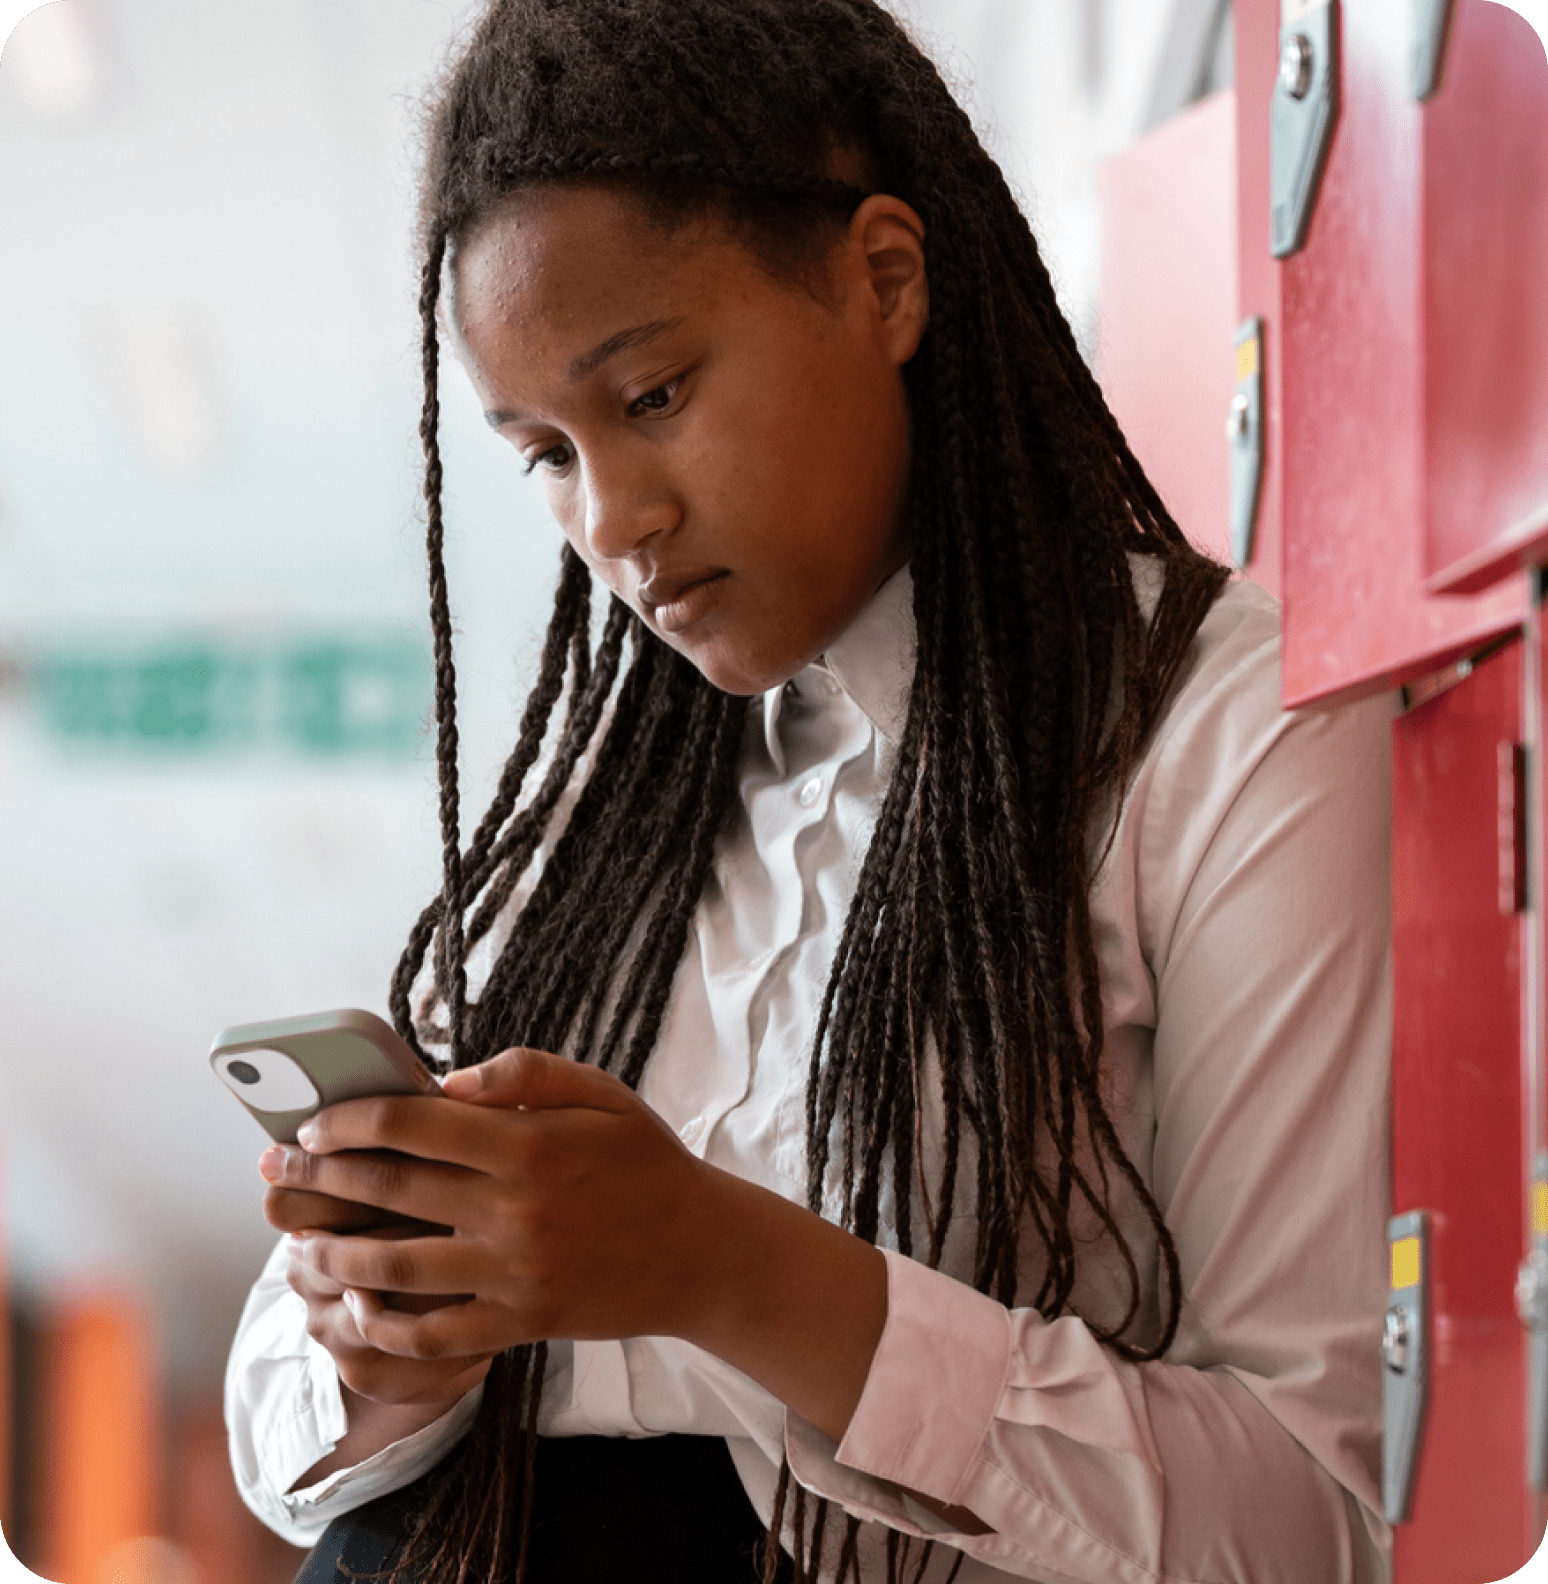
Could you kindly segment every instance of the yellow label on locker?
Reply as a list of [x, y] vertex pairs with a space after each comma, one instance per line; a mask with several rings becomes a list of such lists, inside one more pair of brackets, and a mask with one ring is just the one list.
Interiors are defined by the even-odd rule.
[[1419, 1283], [1421, 1275], [1421, 1258], [1420, 1239], [1416, 1236], [1410, 1236], [1398, 1240], [1391, 1245], [1391, 1286], [1395, 1291], [1415, 1286]]
[[1237, 346], [1236, 353], [1236, 380], [1246, 379], [1257, 375], [1259, 366], [1259, 344], [1257, 336], [1253, 336]]
[[1532, 1202], [1533, 1212], [1533, 1230], [1536, 1235], [1548, 1235], [1548, 1182], [1538, 1181], [1533, 1184]]

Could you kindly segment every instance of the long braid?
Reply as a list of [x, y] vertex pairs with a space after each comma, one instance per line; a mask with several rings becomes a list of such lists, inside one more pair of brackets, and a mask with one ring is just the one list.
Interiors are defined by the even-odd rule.
[[443, 476], [439, 445], [439, 348], [436, 312], [448, 239], [444, 229], [432, 233], [423, 268], [419, 301], [424, 401], [419, 430], [425, 458], [424, 494], [427, 518], [427, 550], [434, 657], [437, 774], [439, 789], [439, 816], [442, 844], [442, 909], [435, 981], [449, 1009], [452, 1058], [454, 1065], [462, 1049], [467, 991], [466, 965], [463, 944], [463, 864], [460, 841], [458, 791], [458, 747], [452, 629], [444, 559]]
[[497, 839], [509, 820], [526, 777], [538, 757], [551, 715], [564, 687], [567, 668], [574, 668], [570, 719], [585, 700], [591, 670], [589, 640], [591, 575], [579, 557], [567, 545], [561, 557], [561, 573], [553, 617], [546, 637], [536, 681], [527, 702], [519, 730], [517, 746], [503, 768], [494, 797], [470, 843], [466, 859], [468, 892], [478, 894], [498, 860], [492, 853]]
[[[895, 192], [923, 217], [932, 324], [904, 376], [914, 426], [909, 508], [918, 652], [905, 729], [820, 1008], [806, 1095], [808, 1202], [861, 1234], [942, 1264], [958, 1228], [974, 1284], [1009, 1304], [1036, 1250], [1035, 1289], [1019, 1297], [1050, 1317], [1068, 1311], [1085, 1260], [1114, 1260], [1128, 1290], [1117, 1325], [1087, 1315], [1094, 1332], [1128, 1358], [1159, 1357], [1176, 1333], [1181, 1291], [1177, 1252], [1156, 1197], [1124, 1150], [1103, 1095], [1102, 1003], [1088, 892], [1128, 780], [1226, 573], [1190, 548], [1124, 440], [1057, 304], [1043, 259], [1003, 179], [933, 68], [874, 0], [492, 0], [448, 78], [430, 126], [424, 190], [424, 435], [443, 843], [443, 887], [416, 923], [392, 986], [393, 1015], [406, 1035], [466, 1063], [518, 1042], [571, 1053], [638, 1084], [652, 1053], [717, 841], [735, 816], [747, 703], [722, 696], [614, 601], [592, 656], [592, 585], [578, 557], [566, 551], [550, 629], [515, 747], [465, 856], [458, 849], [454, 676], [442, 549], [435, 314], [444, 259], [496, 205], [523, 188], [558, 183], [612, 183], [663, 225], [715, 214], [777, 275], [801, 290], [865, 191]], [[523, 1570], [543, 1353], [524, 1347], [496, 1361], [475, 1427], [441, 1478], [400, 1567], [423, 1566], [433, 1584]], [[788, 1535], [798, 1582], [858, 1573], [858, 1521], [837, 1525], [782, 1469], [763, 1572], [770, 1581]], [[516, 911], [521, 902], [475, 1000], [466, 989], [466, 953]], [[1111, 1195], [1120, 1188], [1154, 1233], [1155, 1270], [1130, 1246]], [[887, 1575], [921, 1578], [929, 1557], [894, 1544]], [[1133, 557], [1159, 568], [1154, 609], [1140, 608]], [[411, 995], [433, 946], [432, 986], [416, 1020]], [[928, 1113], [942, 1117], [938, 1157], [923, 1147]], [[862, 185], [837, 178], [835, 153], [851, 155]], [[554, 737], [537, 789], [526, 785]]]
[[594, 664], [575, 678], [571, 705], [552, 767], [531, 805], [520, 810], [489, 855], [489, 874], [493, 875], [469, 927], [469, 946], [481, 939], [505, 907], [536, 852], [563, 793], [573, 782], [580, 760], [590, 742], [617, 677], [631, 617], [625, 606], [615, 602], [610, 611]]

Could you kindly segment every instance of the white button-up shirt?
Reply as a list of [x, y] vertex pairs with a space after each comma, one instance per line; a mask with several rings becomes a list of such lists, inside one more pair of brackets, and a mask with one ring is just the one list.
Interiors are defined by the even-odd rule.
[[[888, 1320], [845, 1441], [837, 1447], [742, 1375], [687, 1343], [655, 1338], [553, 1344], [539, 1428], [548, 1435], [722, 1434], [755, 1505], [767, 1517], [782, 1456], [802, 1483], [865, 1519], [874, 1556], [886, 1526], [943, 1541], [929, 1578], [944, 1578], [959, 1548], [968, 1554], [958, 1580], [1131, 1581], [1373, 1582], [1386, 1578], [1388, 1534], [1378, 1515], [1389, 1037], [1389, 699], [1319, 714], [1280, 711], [1277, 607], [1252, 584], [1230, 585], [1202, 625], [1189, 664], [1127, 792], [1090, 898], [1105, 1010], [1107, 1095], [1117, 1132], [1159, 1202], [1180, 1254], [1185, 1297], [1179, 1332], [1164, 1362], [1133, 1365], [1097, 1342], [1084, 1320], [1007, 1309], [966, 1286], [972, 1238], [949, 1239], [941, 1273], [888, 1251]], [[739, 787], [744, 814], [718, 848], [641, 1094], [700, 1157], [800, 1202], [806, 1194], [804, 1095], [818, 1009], [902, 731], [915, 656], [908, 572], [889, 581], [829, 653], [751, 711]], [[332, 1359], [306, 1335], [304, 1305], [287, 1285], [281, 1245], [253, 1289], [232, 1350], [225, 1400], [238, 1485], [255, 1513], [294, 1543], [311, 1544], [330, 1519], [426, 1471], [472, 1423], [477, 1390], [425, 1430], [306, 1489], [288, 1488], [338, 1442], [346, 1422]], [[1093, 1322], [1119, 1318], [1127, 1289], [1118, 1271], [1087, 1254], [1072, 1305]], [[1149, 1223], [1115, 1184], [1113, 1210], [1149, 1279], [1158, 1265]], [[992, 1532], [959, 1535], [908, 1493], [971, 1509]], [[1030, 1232], [1023, 1240], [1023, 1293], [1036, 1292], [1041, 1257]], [[925, 1162], [939, 1133], [939, 1109], [923, 1118]]]

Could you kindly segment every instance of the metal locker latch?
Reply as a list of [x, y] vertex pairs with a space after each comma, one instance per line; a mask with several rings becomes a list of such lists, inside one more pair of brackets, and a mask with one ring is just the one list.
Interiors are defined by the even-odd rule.
[[1428, 1400], [1430, 1348], [1429, 1271], [1430, 1267], [1429, 1212], [1415, 1211], [1394, 1218], [1389, 1222], [1390, 1286], [1382, 1339], [1384, 1395], [1383, 1496], [1385, 1515], [1389, 1524], [1405, 1521], [1409, 1515]]
[[1271, 102], [1271, 252], [1280, 259], [1297, 251], [1304, 243], [1336, 116], [1338, 99], [1336, 0], [1281, 0], [1280, 67]]
[[1244, 321], [1237, 331], [1235, 352], [1236, 384], [1226, 428], [1230, 452], [1231, 551], [1234, 566], [1244, 569], [1251, 561], [1261, 490], [1263, 463], [1263, 320], [1255, 317]]
[[1415, 99], [1422, 102], [1430, 98], [1439, 86], [1453, 0], [1412, 0], [1411, 11], [1412, 39], [1412, 91]]
[[1515, 1294], [1517, 1312], [1530, 1337], [1528, 1368], [1528, 1418], [1527, 1431], [1529, 1487], [1537, 1492], [1548, 1488], [1548, 1153], [1537, 1154], [1531, 1191], [1531, 1248], [1517, 1270]]

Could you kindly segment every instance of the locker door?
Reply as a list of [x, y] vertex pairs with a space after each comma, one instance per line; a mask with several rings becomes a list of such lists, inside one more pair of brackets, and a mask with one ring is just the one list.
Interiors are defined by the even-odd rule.
[[1500, 908], [1500, 746], [1517, 740], [1524, 646], [1518, 641], [1479, 666], [1463, 681], [1405, 713], [1394, 725], [1394, 943], [1393, 1214], [1426, 1209], [1431, 1217], [1427, 1280], [1431, 1335], [1428, 1401], [1409, 1518], [1394, 1529], [1394, 1584], [1478, 1584], [1507, 1577], [1523, 1564], [1536, 1544], [1524, 1462], [1525, 1350], [1512, 1299], [1523, 1236], [1520, 1083], [1521, 921]]
[[[1468, 410], [1452, 393], [1457, 371], [1441, 361], [1503, 318], [1518, 319], [1502, 269], [1476, 274], [1476, 291], [1461, 291], [1447, 240], [1478, 226], [1475, 172], [1508, 157], [1504, 144], [1528, 142], [1548, 103], [1548, 74], [1536, 36], [1520, 16], [1483, 0], [1456, 0], [1440, 91], [1425, 105], [1413, 93], [1411, 0], [1333, 0], [1308, 8], [1303, 0], [1244, 0], [1245, 44], [1261, 57], [1238, 98], [1261, 146], [1280, 86], [1281, 37], [1296, 37], [1295, 12], [1330, 12], [1337, 57], [1337, 108], [1304, 243], [1278, 270], [1278, 359], [1286, 704], [1292, 705], [1409, 680], [1472, 650], [1521, 622], [1525, 585], [1515, 576], [1469, 596], [1431, 594], [1430, 495], [1446, 497], [1447, 470], [1476, 455], [1478, 426], [1458, 427]], [[1274, 295], [1275, 279], [1260, 264], [1270, 225], [1262, 212], [1243, 215], [1243, 248], [1257, 253], [1258, 290]], [[1456, 511], [1446, 510], [1444, 544], [1457, 534]], [[1537, 70], [1502, 70], [1512, 60], [1526, 59]], [[1481, 241], [1468, 255], [1475, 266], [1488, 247]], [[1495, 262], [1506, 258], [1509, 242], [1501, 236]], [[1507, 367], [1531, 360], [1507, 351]], [[1498, 348], [1505, 331], [1482, 340]]]
[[[1540, 42], [1511, 10], [1478, 2], [1458, 8], [1445, 43], [1441, 83], [1423, 114], [1425, 407], [1424, 550], [1429, 591], [1488, 595], [1548, 555], [1548, 67]], [[1436, 1550], [1464, 1535], [1511, 1566], [1530, 1555], [1542, 1533], [1548, 1460], [1548, 1120], [1545, 1116], [1543, 725], [1542, 577], [1533, 576], [1520, 659], [1522, 751], [1514, 787], [1501, 749], [1499, 801], [1501, 909], [1518, 890], [1522, 1004], [1519, 1090], [1514, 1109], [1518, 1173], [1514, 1205], [1502, 1195], [1475, 1205], [1477, 1280], [1486, 1290], [1464, 1353], [1486, 1376], [1491, 1395], [1475, 1411], [1475, 1430], [1493, 1420], [1494, 1458], [1481, 1445], [1470, 1468], [1464, 1439], [1440, 1425], [1430, 1478], [1440, 1514], [1454, 1504], [1447, 1522], [1426, 1521], [1416, 1495], [1416, 1514], [1437, 1543], [1425, 1546], [1423, 1528], [1399, 1532], [1398, 1553], [1412, 1578], [1438, 1577]], [[1461, 1492], [1477, 1464], [1503, 1471], [1514, 1462], [1520, 1473], [1508, 1486], [1521, 1502], [1520, 1520], [1496, 1494], [1497, 1529], [1486, 1529]], [[1502, 1267], [1519, 1260], [1514, 1306], [1525, 1333], [1503, 1313]], [[1400, 1111], [1397, 1136], [1411, 1153], [1426, 1133], [1408, 1129]], [[1506, 1386], [1514, 1384], [1525, 1407], [1512, 1415]], [[1457, 304], [1492, 304], [1489, 312], [1458, 311]], [[1451, 1479], [1439, 1479], [1440, 1459], [1455, 1465]], [[1513, 1370], [1504, 1353], [1521, 1351]]]
[[1518, 566], [1548, 559], [1548, 173], [1548, 65], [1540, 40], [1515, 11], [1474, 0], [1459, 7], [1449, 30], [1440, 85], [1422, 112], [1425, 398], [1425, 571], [1429, 590], [1472, 593], [1491, 589]]
[[[1537, 731], [1541, 656], [1522, 567], [1540, 555], [1548, 509], [1548, 65], [1536, 36], [1516, 14], [1481, 0], [1237, 0], [1242, 313], [1264, 318], [1268, 449], [1264, 518], [1281, 539], [1286, 705], [1318, 705], [1404, 682], [1417, 702], [1394, 726], [1395, 973], [1393, 1211], [1429, 1217], [1395, 1229], [1388, 1380], [1397, 1403], [1418, 1379], [1429, 1379], [1406, 1518], [1395, 1531], [1396, 1584], [1466, 1584], [1509, 1575], [1532, 1553], [1542, 1526], [1527, 1453], [1527, 1345], [1513, 1291], [1527, 1236], [1528, 1171], [1541, 1112], [1541, 885], [1523, 914], [1523, 819], [1535, 762], [1516, 747]], [[1439, 81], [1415, 80], [1429, 43], [1438, 44]], [[1321, 105], [1326, 141], [1302, 137]], [[1299, 193], [1311, 195], [1304, 226], [1291, 225]], [[1426, 1371], [1409, 1347], [1423, 1341]], [[1404, 1328], [1418, 1314], [1428, 1334]]]

